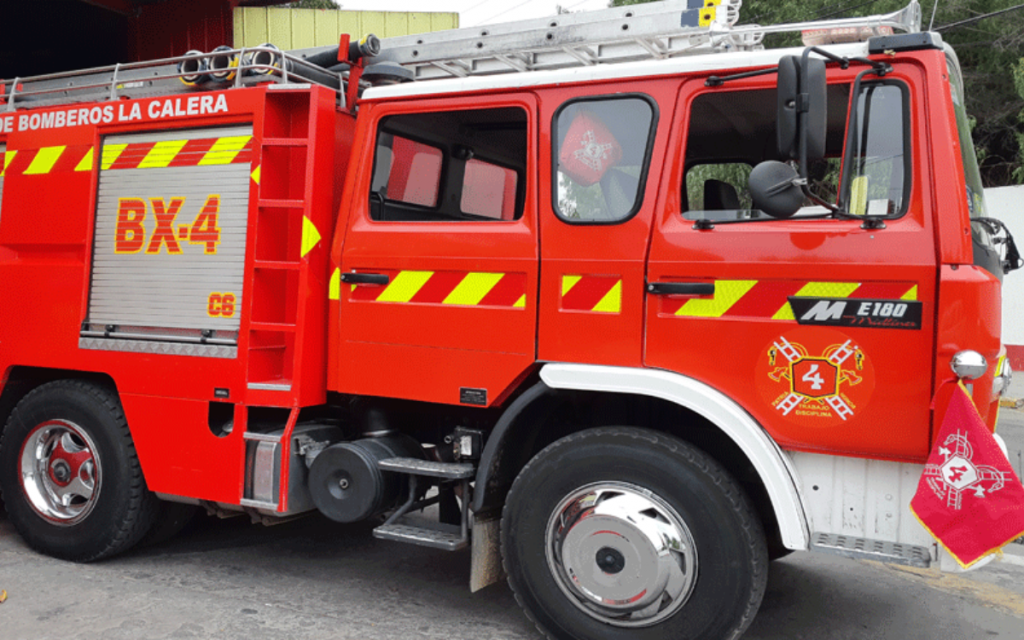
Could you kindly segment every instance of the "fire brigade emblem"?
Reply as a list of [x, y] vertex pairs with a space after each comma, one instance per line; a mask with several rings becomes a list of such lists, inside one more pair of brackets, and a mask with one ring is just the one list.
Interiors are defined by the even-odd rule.
[[594, 171], [600, 173], [604, 171], [603, 163], [607, 158], [614, 145], [610, 143], [603, 144], [599, 143], [593, 130], [587, 130], [581, 140], [581, 149], [574, 151], [574, 157], [579, 161]]
[[830, 331], [826, 333], [789, 334], [778, 337], [763, 350], [758, 382], [762, 395], [779, 415], [789, 420], [823, 426], [841, 424], [852, 418], [866, 404], [874, 385], [873, 369], [864, 351], [851, 339], [840, 333]]
[[955, 510], [961, 510], [964, 493], [973, 493], [974, 497], [984, 499], [986, 495], [1002, 489], [1005, 484], [1006, 474], [989, 465], [977, 465], [973, 463], [974, 452], [966, 433], [949, 434], [938, 453], [943, 456], [944, 462], [940, 464], [927, 464], [923, 474], [929, 486], [939, 498], [945, 502], [947, 506]]

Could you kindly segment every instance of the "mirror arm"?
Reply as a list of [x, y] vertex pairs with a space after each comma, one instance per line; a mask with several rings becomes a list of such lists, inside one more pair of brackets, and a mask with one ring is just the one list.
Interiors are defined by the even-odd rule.
[[705, 82], [705, 87], [716, 87], [721, 86], [726, 82], [733, 80], [772, 74], [773, 73], [778, 73], [778, 66], [752, 71], [739, 73], [725, 76], [719, 76], [713, 75], [708, 77]]

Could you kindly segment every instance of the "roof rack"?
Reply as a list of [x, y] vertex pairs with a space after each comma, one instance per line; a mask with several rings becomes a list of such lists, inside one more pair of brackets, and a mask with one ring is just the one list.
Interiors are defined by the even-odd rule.
[[[909, 32], [920, 31], [921, 9], [917, 0], [898, 12], [876, 16], [767, 26], [753, 25], [736, 26], [743, 0], [669, 0], [647, 4], [559, 15], [553, 17], [383, 39], [379, 54], [363, 61], [371, 67], [383, 63], [404, 67], [418, 80], [500, 74], [578, 67], [719, 52], [761, 49], [765, 34], [830, 29], [874, 29], [882, 26]], [[198, 87], [185, 85], [181, 79], [196, 72], [181, 71], [181, 64], [197, 58], [188, 54], [177, 57], [5, 81], [0, 81], [0, 110], [12, 111], [17, 108], [191, 93]], [[235, 56], [237, 67], [229, 82], [207, 82], [198, 88], [220, 88], [268, 82], [319, 84], [338, 91], [341, 106], [345, 108], [347, 76], [345, 64], [331, 70], [311, 63], [307, 58], [321, 59], [338, 47], [321, 47], [285, 52], [267, 44], [256, 47], [216, 51], [205, 56]]]
[[416, 79], [421, 80], [555, 69], [729, 51], [760, 49], [765, 34], [818, 29], [888, 27], [908, 32], [920, 31], [921, 7], [916, 0], [900, 11], [878, 16], [768, 26], [752, 25], [736, 26], [743, 0], [670, 0], [665, 1], [472, 28], [382, 39], [380, 54], [372, 61], [395, 63], [413, 71]]
[[237, 49], [221, 49], [201, 57], [221, 56], [234, 60], [234, 64], [223, 71], [224, 81], [210, 78], [193, 86], [184, 83], [183, 78], [190, 76], [209, 76], [209, 71], [182, 70], [181, 64], [198, 60], [195, 54], [148, 61], [0, 81], [0, 113], [18, 108], [32, 108], [90, 101], [100, 101], [196, 93], [204, 89], [218, 89], [270, 82], [319, 84], [340, 92], [340, 100], [344, 101], [343, 83], [341, 75], [308, 62], [292, 53], [282, 51], [270, 45]]

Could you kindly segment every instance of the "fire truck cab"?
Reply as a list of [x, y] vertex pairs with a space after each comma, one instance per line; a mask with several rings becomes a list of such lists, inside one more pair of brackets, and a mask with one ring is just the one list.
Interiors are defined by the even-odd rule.
[[[780, 27], [737, 27], [738, 0], [681, 0], [445, 34], [340, 44], [339, 48], [287, 54], [266, 46], [74, 74], [5, 83], [0, 125], [0, 489], [13, 525], [34, 549], [69, 560], [94, 561], [173, 534], [194, 512], [243, 513], [264, 524], [315, 511], [341, 523], [376, 520], [375, 537], [451, 550], [472, 546], [474, 590], [504, 574], [541, 631], [555, 638], [736, 638], [749, 624], [762, 600], [771, 558], [799, 549], [922, 566], [945, 563], [943, 551], [907, 510], [942, 417], [931, 400], [953, 365], [991, 428], [1010, 373], [999, 338], [1000, 279], [1018, 264], [1012, 237], [986, 214], [955, 53], [934, 33], [921, 33], [918, 2], [892, 16]], [[760, 38], [774, 30], [805, 31], [807, 47], [763, 50]], [[838, 45], [836, 27], [857, 37]]]

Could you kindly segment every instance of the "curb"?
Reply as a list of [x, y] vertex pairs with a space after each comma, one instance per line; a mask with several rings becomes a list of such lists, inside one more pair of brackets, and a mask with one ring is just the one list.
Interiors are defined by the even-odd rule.
[[1024, 408], [1024, 399], [1017, 399], [1005, 397], [999, 399], [999, 406], [1003, 408], [1007, 408], [1020, 409]]

